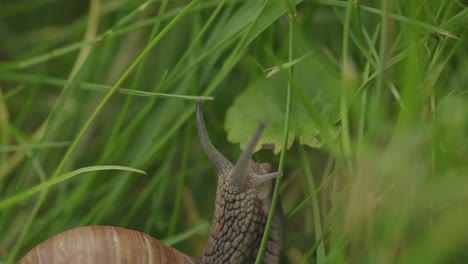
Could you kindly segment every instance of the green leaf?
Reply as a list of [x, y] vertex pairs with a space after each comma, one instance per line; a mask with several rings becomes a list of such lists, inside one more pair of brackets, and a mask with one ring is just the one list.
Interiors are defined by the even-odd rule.
[[[287, 82], [286, 71], [282, 70], [277, 75], [270, 78], [260, 77], [236, 98], [232, 106], [228, 109], [225, 121], [225, 128], [228, 133], [228, 141], [235, 143], [240, 143], [242, 149], [263, 120], [268, 120], [269, 123], [262, 136], [256, 149], [273, 147], [274, 154], [278, 154], [283, 147], [281, 142], [283, 125], [285, 116], [284, 112]], [[294, 65], [295, 69], [294, 80], [297, 86], [292, 89], [302, 89], [307, 96], [307, 102], [312, 104], [323, 116], [331, 124], [338, 120], [338, 102], [339, 74], [332, 66], [323, 59], [310, 53], [306, 58]], [[300, 144], [318, 148], [322, 147], [322, 142], [319, 131], [305, 105], [303, 99], [293, 95], [292, 104], [292, 117], [287, 146], [289, 150], [294, 140], [299, 140]], [[283, 64], [279, 69], [285, 69]]]

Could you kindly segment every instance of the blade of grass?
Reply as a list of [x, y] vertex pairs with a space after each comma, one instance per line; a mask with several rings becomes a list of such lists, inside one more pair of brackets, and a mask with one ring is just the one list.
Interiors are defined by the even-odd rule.
[[122, 166], [116, 166], [111, 165], [107, 166], [94, 166], [81, 168], [50, 179], [35, 186], [21, 193], [16, 195], [0, 201], [0, 211], [8, 208], [24, 200], [30, 196], [38, 192], [47, 190], [51, 187], [62, 182], [74, 177], [80, 174], [93, 171], [112, 170], [123, 170], [127, 171], [134, 172], [146, 175], [144, 171], [138, 169]]
[[179, 72], [180, 67], [181, 67], [188, 57], [193, 51], [193, 50], [199, 43], [202, 37], [206, 32], [211, 25], [215, 20], [215, 19], [219, 14], [226, 1], [227, 0], [222, 0], [222, 2], [221, 0], [214, 11], [213, 11], [208, 20], [204, 25], [195, 38], [190, 42], [191, 44], [190, 45], [179, 60], [170, 73], [168, 79], [172, 79], [174, 77], [175, 73]]
[[179, 213], [182, 202], [183, 188], [184, 188], [187, 174], [187, 170], [189, 158], [191, 142], [193, 133], [193, 123], [189, 123], [186, 128], [183, 145], [182, 157], [180, 163], [180, 167], [179, 173], [177, 177], [178, 180], [175, 200], [174, 205], [171, 216], [167, 233], [167, 237], [171, 237], [175, 232], [176, 227], [178, 220]]
[[[125, 101], [124, 105], [120, 111], [120, 113], [113, 130], [109, 138], [108, 138], [106, 146], [111, 146], [110, 142], [114, 142], [125, 121], [128, 112], [131, 105], [133, 101], [133, 97], [127, 97]], [[167, 0], [163, 0], [158, 12], [157, 19], [153, 26], [150, 36], [148, 38], [146, 45], [148, 45], [155, 36], [156, 36], [161, 24], [162, 17], [165, 11], [167, 4]], [[144, 57], [141, 62], [139, 66], [134, 79], [133, 79], [131, 87], [129, 93], [136, 91], [140, 83], [144, 68], [146, 67], [147, 57]], [[109, 148], [105, 149], [104, 153], [108, 152]]]
[[210, 227], [210, 223], [202, 221], [202, 222], [195, 223], [191, 228], [186, 231], [174, 236], [168, 237], [162, 240], [162, 242], [168, 245], [174, 245], [181, 242], [186, 240], [190, 237], [191, 237], [195, 234], [204, 234], [208, 232]]
[[[381, 16], [388, 16], [388, 18], [406, 23], [417, 26], [429, 31], [445, 35], [451, 38], [459, 39], [458, 37], [447, 30], [430, 24], [425, 23], [415, 19], [409, 18], [405, 16], [393, 13], [389, 13], [385, 15], [386, 10], [382, 9], [374, 8], [362, 5], [360, 5], [361, 9], [375, 15]], [[334, 0], [314, 0], [314, 2], [322, 4], [327, 5], [346, 8], [348, 3], [344, 1]]]
[[[276, 181], [272, 198], [270, 210], [260, 246], [255, 263], [258, 264], [262, 263], [264, 252], [265, 252], [271, 227], [274, 220], [276, 207], [279, 199], [280, 188], [283, 177], [278, 177]], [[291, 117], [292, 86], [293, 85], [291, 79], [294, 78], [294, 66], [288, 67], [288, 77], [290, 78], [286, 90], [286, 98], [285, 117], [283, 131], [282, 145], [287, 146], [289, 131], [289, 125]], [[298, 30], [296, 22], [296, 13], [295, 4], [293, 4], [288, 0], [284, 0], [284, 5], [290, 9], [288, 9], [289, 23], [288, 62], [292, 62], [294, 59], [294, 32]], [[285, 155], [288, 148], [284, 148], [281, 150], [278, 168], [278, 172], [283, 172], [284, 167]]]
[[[0, 73], [0, 80], [8, 81], [12, 81], [26, 83], [41, 83], [55, 86], [62, 87], [67, 84], [67, 81], [64, 79], [47, 76], [38, 76], [31, 74], [27, 74], [11, 72], [6, 72], [4, 73]], [[144, 97], [151, 97], [172, 98], [190, 100], [212, 100], [215, 99], [211, 96], [180, 95], [176, 94], [162, 93], [141, 91], [130, 89], [122, 88], [117, 88], [117, 92], [128, 95]], [[86, 82], [81, 82], [78, 86], [78, 88], [94, 91], [105, 92], [112, 90], [112, 86], [105, 85]]]
[[12, 152], [23, 151], [52, 148], [58, 148], [65, 147], [70, 145], [70, 142], [49, 142], [33, 144], [10, 145], [6, 145], [0, 146], [0, 153]]
[[61, 170], [65, 164], [71, 154], [84, 134], [96, 117], [104, 107], [109, 100], [112, 96], [117, 90], [117, 89], [124, 81], [140, 62], [149, 52], [172, 27], [179, 22], [181, 18], [185, 16], [189, 10], [197, 4], [199, 0], [194, 0], [186, 6], [182, 12], [177, 15], [150, 43], [141, 53], [129, 67], [104, 98], [97, 107], [93, 113], [79, 132], [75, 138], [72, 144], [57, 167], [55, 171], [54, 175], [57, 175]]
[[[151, 176], [151, 180], [144, 189], [132, 203], [131, 209], [129, 211], [125, 216], [120, 222], [120, 226], [128, 226], [131, 222], [135, 216], [138, 211], [142, 208], [154, 192], [158, 190], [158, 186], [160, 182], [164, 175], [167, 175], [171, 173], [170, 168], [171, 163], [170, 162], [174, 155], [169, 155], [166, 161], [168, 162], [163, 163], [162, 167], [158, 168], [158, 171]], [[84, 223], [88, 223], [90, 222], [85, 220]], [[89, 214], [93, 214], [92, 210]]]
[[[352, 0], [348, 0], [348, 4], [346, 8], [346, 12], [344, 25], [344, 29], [342, 41], [342, 63], [341, 68], [342, 72], [341, 81], [340, 111], [341, 123], [341, 140], [343, 153], [346, 160], [351, 157], [351, 146], [349, 121], [348, 112], [348, 94], [350, 89], [352, 90], [353, 87], [349, 87], [350, 83], [350, 80], [348, 80], [348, 73], [347, 73], [350, 62], [348, 60], [349, 55], [348, 44], [349, 35], [353, 5]], [[350, 164], [347, 164], [350, 170]]]
[[[317, 196], [315, 195], [312, 199], [313, 216], [315, 229], [314, 228], [315, 238], [316, 241], [321, 241], [323, 238], [323, 231], [319, 205]], [[306, 178], [309, 186], [309, 191], [312, 193], [316, 191], [316, 187], [314, 179], [308, 158], [305, 150], [303, 146], [300, 146], [299, 149], [302, 160], [302, 165], [304, 169]], [[319, 243], [317, 250], [317, 263], [320, 264], [325, 262], [326, 255], [325, 248], [323, 243]]]
[[327, 186], [329, 182], [333, 179], [336, 174], [336, 172], [335, 172], [331, 174], [327, 177], [327, 178], [323, 180], [322, 184], [317, 188], [316, 187], [315, 191], [308, 195], [303, 201], [287, 214], [286, 219], [288, 219], [295, 215], [299, 210], [300, 210], [311, 200], [325, 187]]

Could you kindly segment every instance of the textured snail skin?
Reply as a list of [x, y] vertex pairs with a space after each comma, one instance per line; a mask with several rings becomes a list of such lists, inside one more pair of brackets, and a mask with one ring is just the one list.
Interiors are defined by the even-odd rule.
[[[256, 259], [267, 220], [270, 207], [271, 198], [270, 196], [265, 199], [258, 198], [260, 191], [255, 188], [247, 188], [241, 191], [233, 189], [231, 185], [223, 183], [227, 180], [223, 177], [219, 177], [217, 198], [216, 201], [216, 208], [209, 238], [199, 260], [201, 264], [231, 264], [254, 263]], [[276, 264], [280, 263], [280, 254], [282, 246], [282, 211], [281, 206], [278, 206], [272, 226], [269, 235], [266, 249], [262, 263], [265, 264]], [[266, 186], [261, 186], [270, 192], [271, 183]], [[250, 167], [257, 168], [259, 164], [252, 162]]]
[[50, 238], [40, 244], [34, 248], [17, 263], [20, 264], [58, 264], [107, 263], [158, 264], [190, 264], [195, 263], [193, 259], [178, 251], [143, 233], [132, 230], [117, 227], [107, 226], [87, 226], [68, 230]]

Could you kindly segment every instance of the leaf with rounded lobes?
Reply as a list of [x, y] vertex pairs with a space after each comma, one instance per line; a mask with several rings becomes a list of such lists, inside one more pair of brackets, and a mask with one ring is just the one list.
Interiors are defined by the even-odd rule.
[[[340, 85], [339, 73], [320, 57], [312, 54], [295, 65], [295, 69], [292, 102], [291, 120], [288, 133], [288, 140], [286, 148], [290, 148], [294, 140], [299, 140], [299, 144], [320, 148], [323, 144], [318, 130], [311, 113], [307, 109], [306, 104], [311, 104], [331, 126], [339, 119], [338, 113], [339, 107], [338, 94]], [[227, 112], [225, 120], [225, 128], [228, 133], [228, 141], [239, 144], [244, 148], [251, 136], [262, 121], [266, 119], [269, 123], [255, 149], [257, 151], [263, 146], [270, 149], [274, 145], [274, 153], [278, 154], [284, 147], [282, 143], [283, 128], [285, 117], [285, 109], [288, 80], [285, 71], [280, 71], [271, 78], [260, 78], [249, 86], [246, 90], [237, 97]], [[306, 98], [301, 98], [294, 89], [301, 89]], [[337, 131], [331, 131], [332, 135], [336, 135]]]

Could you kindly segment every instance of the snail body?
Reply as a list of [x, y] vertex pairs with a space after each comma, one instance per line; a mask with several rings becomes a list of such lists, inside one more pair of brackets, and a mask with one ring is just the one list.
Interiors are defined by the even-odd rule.
[[[266, 124], [262, 123], [240, 156], [238, 162], [234, 165], [227, 159], [212, 145], [205, 127], [201, 107], [201, 101], [197, 101], [196, 110], [197, 126], [201, 144], [205, 152], [216, 168], [218, 175], [215, 210], [208, 240], [200, 256], [194, 259], [176, 250], [145, 234], [132, 230], [122, 228], [106, 226], [91, 226], [75, 228], [61, 233], [43, 242], [31, 250], [20, 260], [19, 264], [34, 263], [169, 263], [231, 264], [254, 263], [260, 246], [271, 205], [273, 179], [282, 175], [280, 172], [270, 172], [271, 166], [267, 163], [256, 163], [250, 158]], [[279, 264], [282, 245], [282, 224], [283, 212], [279, 203], [271, 227], [262, 264]]]

